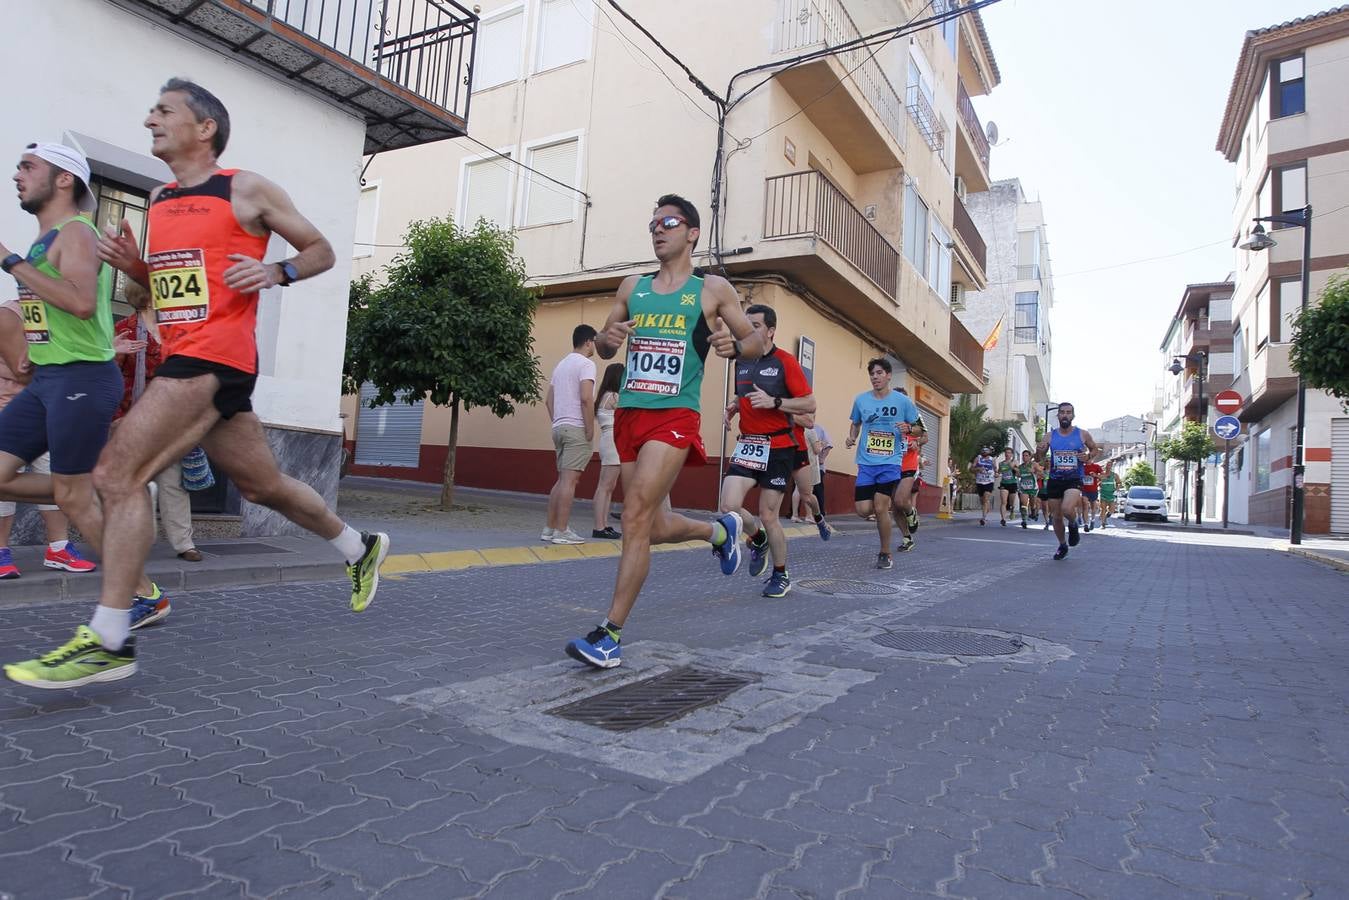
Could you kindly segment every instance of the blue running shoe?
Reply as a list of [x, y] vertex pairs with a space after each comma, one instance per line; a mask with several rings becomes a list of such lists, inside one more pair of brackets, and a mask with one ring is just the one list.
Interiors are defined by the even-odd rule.
[[152, 596], [135, 595], [131, 609], [130, 628], [133, 630], [153, 624], [165, 618], [171, 612], [171, 604], [158, 585], [152, 583]]
[[815, 523], [820, 535], [822, 541], [829, 541], [833, 535], [834, 530], [823, 517]]
[[612, 668], [621, 665], [621, 646], [619, 641], [614, 639], [604, 627], [597, 627], [585, 637], [572, 640], [565, 647], [566, 654], [576, 660], [597, 668]]
[[756, 578], [761, 577], [768, 568], [769, 560], [768, 543], [766, 529], [761, 528], [756, 537], [762, 538], [762, 543], [757, 543], [753, 538], [748, 542], [749, 552], [749, 574]]
[[726, 531], [726, 539], [722, 544], [713, 546], [713, 554], [719, 558], [721, 570], [727, 576], [734, 575], [738, 570], [742, 562], [741, 545], [741, 538], [743, 530], [743, 526], [739, 515], [733, 511], [720, 516], [716, 521], [723, 525]]
[[791, 590], [790, 578], [786, 571], [779, 572], [775, 570], [767, 581], [761, 596], [768, 598], [781, 598], [786, 596]]

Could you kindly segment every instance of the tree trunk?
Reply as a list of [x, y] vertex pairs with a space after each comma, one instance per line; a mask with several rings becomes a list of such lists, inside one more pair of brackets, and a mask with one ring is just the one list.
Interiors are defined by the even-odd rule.
[[448, 441], [447, 455], [443, 478], [440, 505], [441, 510], [449, 510], [453, 502], [457, 443], [460, 407], [457, 396], [451, 396], [451, 424]]

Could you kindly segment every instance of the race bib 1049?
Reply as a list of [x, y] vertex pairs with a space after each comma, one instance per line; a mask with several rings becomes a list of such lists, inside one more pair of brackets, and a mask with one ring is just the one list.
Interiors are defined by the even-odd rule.
[[683, 340], [633, 336], [629, 338], [625, 389], [633, 392], [666, 396], [675, 396], [679, 394], [682, 381], [686, 344]]
[[209, 292], [203, 251], [199, 248], [156, 252], [149, 255], [147, 262], [157, 324], [166, 325], [205, 321], [209, 314]]
[[771, 441], [767, 436], [753, 435], [742, 435], [736, 445], [733, 453], [732, 464], [753, 471], [766, 472], [770, 450]]

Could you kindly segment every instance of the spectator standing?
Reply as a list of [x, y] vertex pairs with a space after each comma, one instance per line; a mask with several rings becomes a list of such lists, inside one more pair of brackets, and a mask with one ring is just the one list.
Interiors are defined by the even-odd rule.
[[[118, 322], [114, 329], [114, 350], [124, 383], [123, 399], [114, 417], [114, 422], [120, 419], [140, 396], [160, 363], [162, 354], [157, 328], [148, 328], [141, 315], [131, 315]], [[191, 562], [200, 562], [203, 556], [194, 544], [190, 496], [182, 485], [182, 460], [175, 460], [152, 479], [156, 503], [164, 534], [179, 558]], [[139, 285], [129, 281], [127, 287], [128, 292], [145, 292]]]
[[552, 373], [545, 401], [551, 419], [553, 442], [556, 454], [558, 477], [549, 495], [548, 518], [540, 540], [558, 544], [582, 544], [586, 540], [569, 528], [569, 519], [577, 485], [591, 458], [595, 426], [595, 405], [596, 366], [594, 362], [596, 329], [583, 323], [573, 330], [573, 351], [562, 359]]
[[622, 535], [608, 523], [612, 496], [621, 468], [619, 455], [614, 438], [614, 418], [618, 397], [624, 380], [625, 368], [622, 363], [612, 363], [607, 366], [598, 390], [595, 402], [595, 418], [600, 430], [599, 450], [601, 467], [599, 478], [593, 500], [594, 512], [594, 527], [591, 537], [606, 539], [619, 539]]

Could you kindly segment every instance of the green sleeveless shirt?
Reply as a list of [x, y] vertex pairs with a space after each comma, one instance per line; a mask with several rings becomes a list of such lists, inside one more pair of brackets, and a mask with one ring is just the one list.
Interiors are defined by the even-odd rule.
[[700, 409], [700, 391], [710, 334], [702, 309], [703, 278], [693, 274], [678, 291], [666, 295], [654, 291], [654, 276], [646, 275], [637, 282], [628, 301], [629, 318], [636, 320], [628, 342], [624, 385], [619, 393], [618, 407], [623, 408], [662, 409], [679, 408]]
[[[47, 303], [26, 287], [19, 283], [19, 298], [22, 309], [29, 357], [34, 365], [50, 365], [77, 362], [103, 362], [113, 359], [113, 326], [111, 304], [114, 280], [113, 270], [106, 264], [101, 264], [98, 275], [96, 308], [92, 317], [83, 319]], [[58, 225], [40, 237], [30, 248], [26, 261], [51, 278], [61, 279], [61, 273], [48, 261], [47, 252], [65, 226], [78, 221], [97, 232], [97, 228], [88, 217], [81, 215]]]

